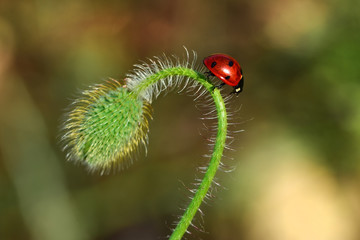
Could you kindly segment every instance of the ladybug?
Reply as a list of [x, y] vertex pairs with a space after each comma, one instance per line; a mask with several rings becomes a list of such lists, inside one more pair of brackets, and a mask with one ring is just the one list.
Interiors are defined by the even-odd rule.
[[204, 65], [209, 69], [209, 72], [205, 72], [208, 74], [216, 77], [223, 81], [219, 86], [215, 86], [219, 88], [226, 84], [235, 88], [231, 93], [235, 93], [236, 94], [241, 93], [243, 89], [244, 79], [242, 74], [242, 70], [239, 64], [235, 59], [228, 55], [224, 54], [214, 54], [207, 57], [203, 60]]

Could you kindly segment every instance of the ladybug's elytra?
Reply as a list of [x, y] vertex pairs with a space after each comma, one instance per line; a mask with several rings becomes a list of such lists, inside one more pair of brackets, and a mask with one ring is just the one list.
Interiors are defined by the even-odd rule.
[[226, 84], [234, 87], [234, 91], [230, 93], [237, 93], [235, 94], [241, 93], [243, 89], [244, 79], [242, 74], [242, 70], [239, 64], [235, 59], [228, 55], [224, 54], [214, 54], [207, 57], [203, 60], [204, 65], [210, 70], [209, 74], [217, 77], [224, 82], [216, 87], [221, 87]]

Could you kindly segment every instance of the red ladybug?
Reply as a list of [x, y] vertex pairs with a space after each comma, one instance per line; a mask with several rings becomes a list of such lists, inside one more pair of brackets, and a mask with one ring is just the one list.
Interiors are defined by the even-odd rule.
[[243, 89], [244, 79], [242, 74], [242, 70], [239, 64], [235, 59], [228, 55], [224, 54], [214, 54], [207, 57], [203, 61], [204, 65], [211, 71], [206, 73], [217, 77], [224, 82], [217, 86], [219, 88], [226, 84], [234, 87], [234, 91], [230, 93], [237, 93], [235, 94], [241, 93]]

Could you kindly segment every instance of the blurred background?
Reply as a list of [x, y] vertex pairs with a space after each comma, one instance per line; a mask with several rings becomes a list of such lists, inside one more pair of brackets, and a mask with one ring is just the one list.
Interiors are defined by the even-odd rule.
[[[200, 156], [208, 152], [205, 138], [198, 133], [202, 127], [201, 114], [194, 105], [193, 98], [174, 92], [156, 100], [153, 105], [154, 113], [150, 128], [148, 155], [140, 154], [137, 161], [128, 170], [105, 176], [88, 173], [84, 168], [66, 161], [59, 142], [59, 129], [68, 106], [81, 90], [110, 77], [122, 80], [135, 62], [164, 53], [184, 56], [183, 45], [198, 52], [200, 66], [203, 58], [213, 53], [227, 53], [237, 59], [244, 69], [245, 81], [244, 92], [230, 102], [234, 109], [241, 107], [234, 121], [241, 124], [232, 127], [233, 130], [246, 130], [236, 136], [232, 146], [236, 151], [226, 152], [225, 164], [236, 169], [230, 173], [218, 172], [218, 180], [224, 188], [215, 193], [216, 198], [201, 207], [205, 217], [198, 216], [186, 239], [223, 240], [304, 240], [360, 240], [360, 17], [358, 0], [336, 1], [332, 0], [196, 1], [185, 0], [65, 1], [34, 0], [22, 1], [0, 0], [0, 144], [0, 239], [40, 239], [51, 240], [120, 239], [129, 240], [166, 239], [192, 194], [187, 190], [196, 179], [203, 177], [195, 168], [208, 160]], [[231, 87], [224, 87], [223, 94], [231, 91]]]

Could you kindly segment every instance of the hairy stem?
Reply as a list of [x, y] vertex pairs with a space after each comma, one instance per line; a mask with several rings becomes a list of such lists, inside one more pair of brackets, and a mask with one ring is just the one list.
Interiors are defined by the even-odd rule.
[[210, 187], [217, 170], [220, 163], [223, 152], [225, 145], [226, 136], [227, 128], [227, 118], [225, 105], [222, 97], [219, 90], [215, 88], [213, 91], [209, 90], [214, 100], [217, 112], [218, 118], [218, 128], [215, 145], [213, 151], [210, 162], [208, 168], [200, 185], [196, 192], [194, 197], [185, 212], [181, 219], [170, 238], [170, 240], [176, 240], [181, 239], [190, 224], [201, 204], [206, 195], [208, 190]]
[[227, 115], [224, 101], [219, 90], [210, 83], [203, 74], [197, 72], [191, 69], [183, 67], [174, 67], [170, 68], [164, 69], [152, 75], [140, 83], [134, 90], [134, 94], [140, 94], [153, 84], [161, 79], [172, 76], [179, 75], [189, 77], [202, 84], [208, 91], [211, 95], [214, 101], [216, 107], [218, 120], [218, 129], [215, 144], [209, 165], [203, 179], [192, 200], [171, 236], [169, 240], [178, 240], [182, 238], [199, 208], [211, 185], [221, 160], [221, 159], [225, 145], [227, 130]]

